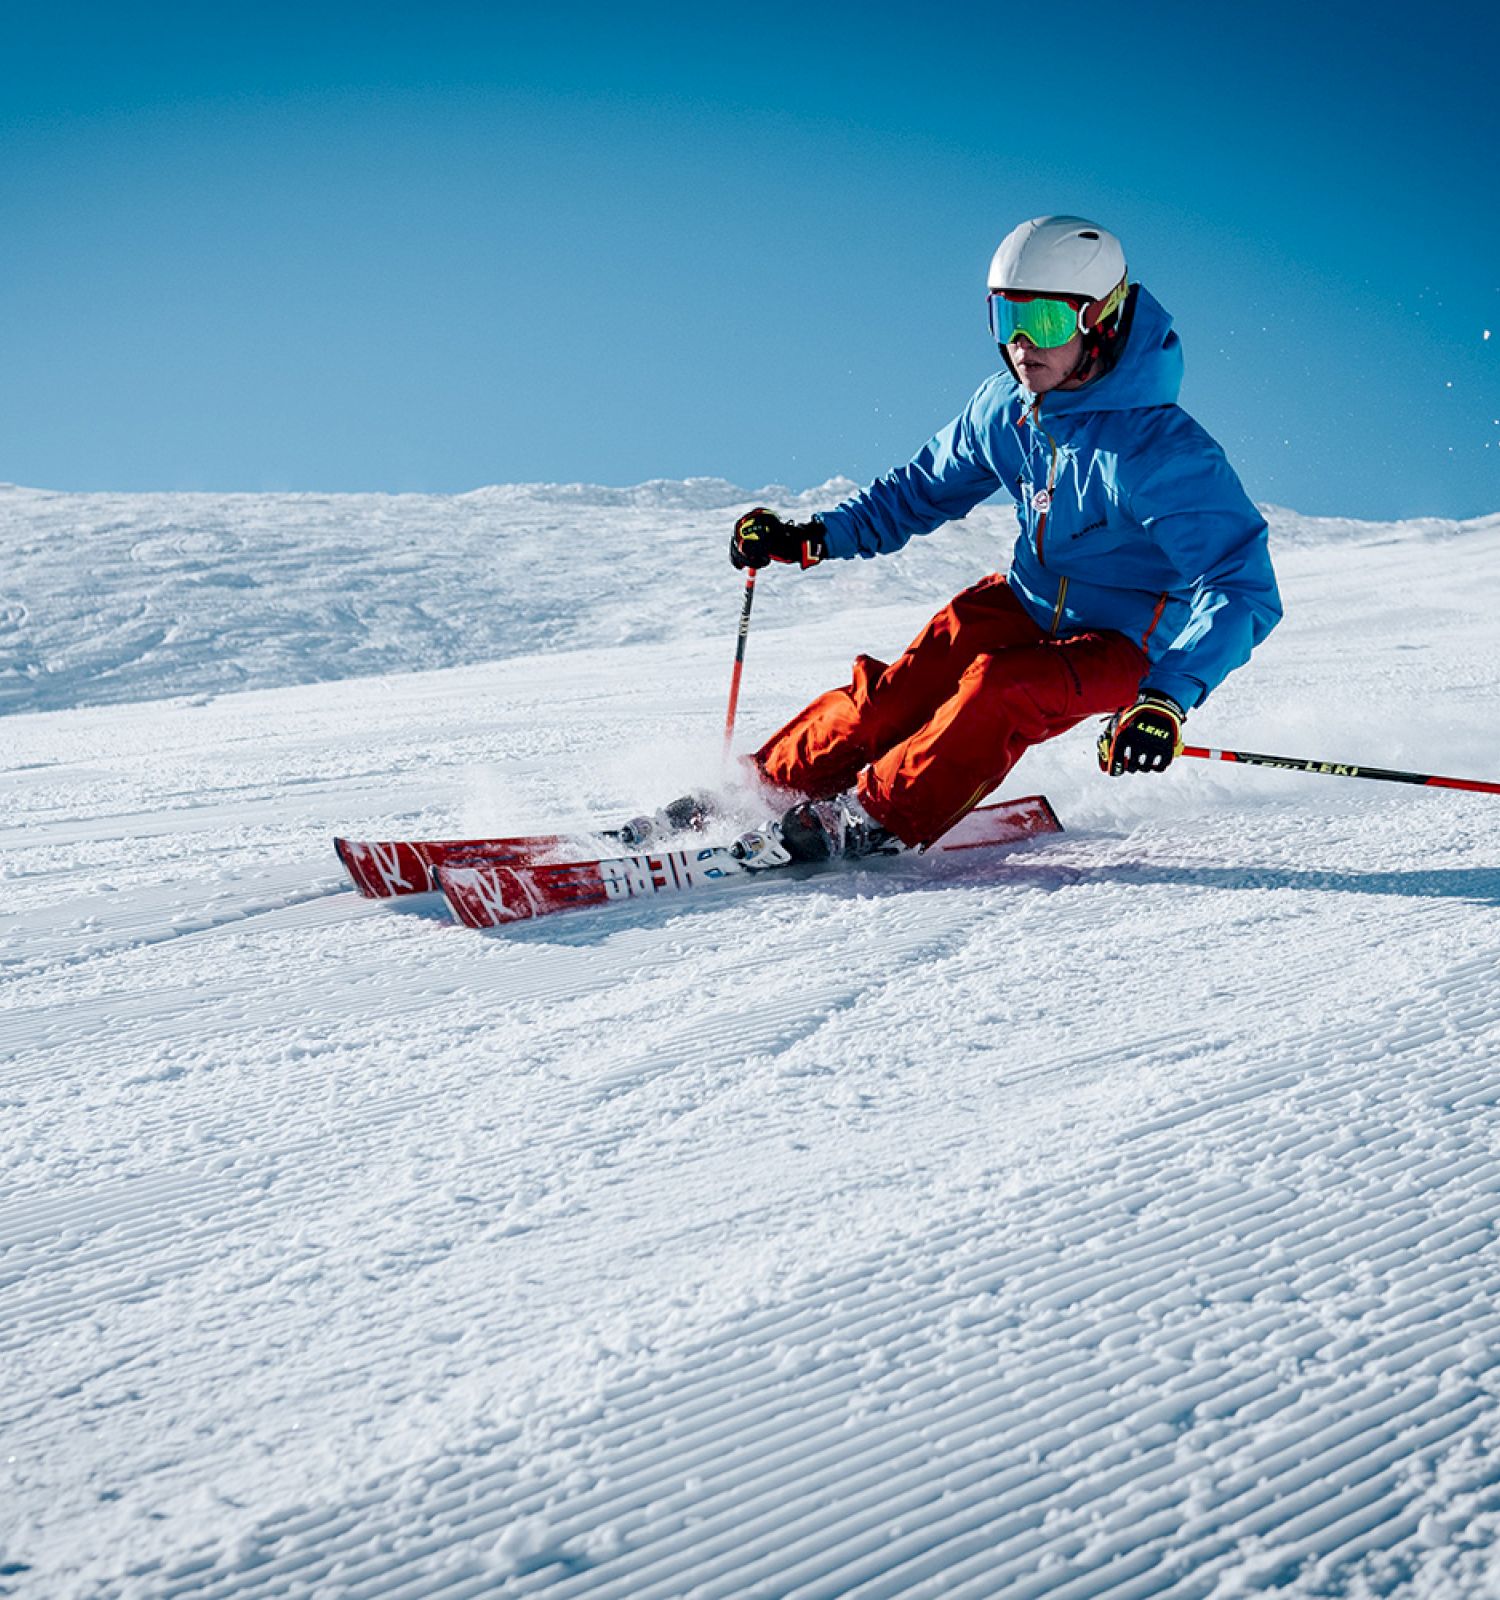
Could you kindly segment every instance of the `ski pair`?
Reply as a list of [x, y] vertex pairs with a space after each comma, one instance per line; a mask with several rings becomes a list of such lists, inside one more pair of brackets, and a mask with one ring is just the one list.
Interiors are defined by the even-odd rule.
[[[783, 868], [751, 867], [729, 847], [705, 845], [582, 860], [565, 858], [582, 847], [580, 839], [564, 834], [472, 840], [412, 841], [335, 841], [337, 851], [356, 888], [365, 896], [382, 898], [440, 888], [457, 918], [473, 928], [491, 928], [567, 910], [665, 894], [677, 894], [779, 871]], [[1037, 834], [1061, 831], [1061, 825], [1046, 798], [1034, 796], [976, 808], [932, 847], [938, 853], [1012, 843]]]
[[437, 866], [478, 859], [518, 868], [585, 855], [605, 842], [614, 842], [626, 850], [641, 850], [663, 833], [703, 830], [714, 816], [713, 799], [707, 794], [691, 794], [671, 803], [658, 814], [634, 817], [618, 828], [571, 834], [556, 833], [452, 840], [408, 840], [362, 841], [336, 836], [333, 845], [357, 892], [368, 898], [390, 898], [435, 890], [432, 873]]

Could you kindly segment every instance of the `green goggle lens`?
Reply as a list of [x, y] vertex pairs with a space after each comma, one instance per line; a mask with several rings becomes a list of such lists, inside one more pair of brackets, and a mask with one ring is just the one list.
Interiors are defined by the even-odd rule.
[[1010, 299], [999, 293], [991, 293], [988, 298], [990, 330], [1000, 345], [1010, 344], [1018, 335], [1024, 335], [1039, 349], [1052, 349], [1065, 345], [1079, 330], [1079, 308], [1066, 300], [1040, 296], [1019, 300]]

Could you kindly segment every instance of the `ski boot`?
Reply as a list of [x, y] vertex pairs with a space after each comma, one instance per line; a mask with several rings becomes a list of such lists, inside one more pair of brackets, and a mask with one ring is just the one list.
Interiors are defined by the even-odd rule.
[[690, 831], [701, 832], [721, 813], [720, 797], [706, 791], [699, 791], [680, 797], [654, 813], [630, 818], [617, 832], [621, 842], [633, 851], [646, 850], [679, 833]]
[[872, 820], [852, 792], [826, 800], [800, 802], [781, 817], [743, 836], [731, 848], [751, 871], [798, 862], [820, 862], [900, 853], [907, 848], [899, 838]]
[[781, 840], [795, 861], [824, 861], [838, 859], [857, 859], [873, 855], [901, 853], [906, 847], [903, 842], [868, 815], [854, 793], [850, 791], [826, 800], [802, 802], [786, 813], [780, 821]]

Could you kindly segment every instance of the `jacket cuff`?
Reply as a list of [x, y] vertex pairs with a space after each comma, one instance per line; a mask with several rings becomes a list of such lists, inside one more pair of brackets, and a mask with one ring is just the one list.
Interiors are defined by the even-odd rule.
[[1169, 674], [1152, 673], [1140, 685], [1138, 693], [1143, 694], [1152, 693], [1168, 697], [1183, 709], [1184, 714], [1193, 710], [1204, 697], [1201, 682], [1182, 674]]
[[828, 559], [851, 559], [859, 554], [856, 534], [850, 518], [839, 509], [817, 513], [814, 520], [822, 524], [825, 531], [824, 556]]

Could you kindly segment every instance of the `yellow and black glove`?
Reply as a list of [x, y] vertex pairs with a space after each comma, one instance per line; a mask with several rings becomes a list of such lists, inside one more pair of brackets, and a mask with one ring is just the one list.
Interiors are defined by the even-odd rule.
[[826, 555], [826, 534], [823, 524], [815, 519], [806, 523], [786, 522], [768, 509], [761, 507], [752, 510], [739, 518], [735, 525], [731, 541], [730, 558], [734, 567], [760, 570], [773, 561], [800, 565], [804, 570], [819, 563]]
[[1135, 704], [1113, 715], [1104, 725], [1096, 743], [1100, 769], [1114, 777], [1127, 772], [1158, 772], [1166, 769], [1182, 748], [1181, 726], [1187, 714], [1173, 699], [1161, 694], [1148, 691], [1141, 693]]

